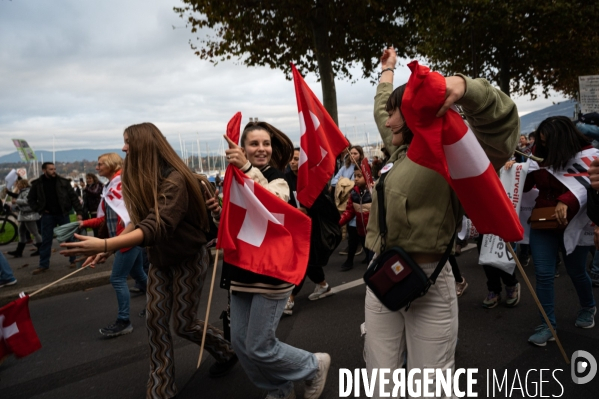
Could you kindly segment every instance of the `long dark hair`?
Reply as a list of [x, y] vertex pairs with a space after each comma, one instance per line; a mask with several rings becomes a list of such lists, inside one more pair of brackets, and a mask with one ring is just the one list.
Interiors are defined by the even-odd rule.
[[364, 157], [364, 152], [362, 147], [358, 145], [354, 145], [349, 148], [349, 150], [344, 161], [345, 163], [345, 167], [348, 169], [353, 162], [352, 160], [351, 151], [352, 149], [356, 149], [358, 151], [360, 158], [359, 156], [359, 160], [355, 161], [359, 164], [361, 163]]
[[413, 134], [409, 127], [408, 127], [402, 112], [401, 113], [401, 108], [403, 96], [406, 88], [406, 84], [403, 84], [395, 89], [390, 96], [387, 101], [385, 109], [388, 113], [395, 112], [400, 112], [404, 120], [404, 124], [398, 133], [402, 133], [403, 143], [406, 144], [410, 144], [413, 138]]
[[249, 122], [245, 127], [242, 133], [240, 141], [240, 146], [245, 149], [245, 143], [248, 133], [258, 130], [264, 130], [270, 135], [271, 139], [272, 155], [271, 154], [270, 166], [283, 171], [293, 157], [294, 149], [293, 142], [281, 131], [268, 123], [260, 121], [261, 122]]
[[[542, 166], [551, 167], [555, 170], [563, 169], [568, 162], [572, 158], [586, 146], [590, 145], [590, 140], [585, 136], [579, 132], [574, 124], [568, 117], [562, 116], [553, 116], [542, 121], [535, 132], [535, 142], [534, 155], [543, 158]], [[545, 144], [543, 144], [541, 136], [544, 138]]]

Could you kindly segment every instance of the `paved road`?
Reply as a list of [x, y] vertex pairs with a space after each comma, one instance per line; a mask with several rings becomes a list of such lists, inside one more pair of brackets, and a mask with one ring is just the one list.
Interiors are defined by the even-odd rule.
[[[10, 358], [0, 366], [0, 398], [140, 398], [144, 397], [148, 368], [147, 335], [141, 318], [134, 316], [145, 307], [144, 296], [134, 296], [132, 300], [132, 318], [135, 329], [132, 334], [114, 339], [104, 339], [97, 330], [115, 319], [116, 301], [110, 285], [83, 291], [33, 301], [30, 305], [32, 317], [43, 345], [41, 351], [21, 360]], [[469, 251], [458, 258], [463, 273], [471, 285], [460, 301], [460, 321], [459, 342], [456, 356], [457, 368], [479, 368], [479, 382], [475, 389], [481, 398], [492, 397], [486, 393], [486, 369], [495, 369], [498, 374], [508, 369], [508, 385], [518, 387], [514, 380], [518, 369], [522, 386], [526, 385], [526, 372], [530, 369], [563, 369], [555, 374], [563, 388], [562, 398], [593, 398], [599, 388], [599, 375], [587, 385], [574, 385], [570, 378], [570, 371], [553, 342], [543, 349], [528, 345], [527, 339], [539, 321], [533, 300], [529, 293], [523, 289], [523, 299], [517, 308], [509, 309], [501, 305], [494, 309], [484, 309], [479, 305], [486, 294], [484, 273], [477, 263], [475, 251]], [[293, 345], [312, 351], [328, 351], [333, 360], [328, 383], [322, 398], [339, 398], [338, 368], [364, 368], [362, 356], [363, 344], [359, 329], [363, 321], [364, 285], [359, 284], [315, 303], [306, 298], [313, 288], [313, 283], [306, 283], [296, 302], [296, 314], [282, 319], [278, 331], [279, 338]], [[208, 377], [207, 370], [213, 362], [209, 355], [199, 369], [195, 369], [199, 347], [177, 338], [175, 348], [177, 383], [180, 390], [179, 398], [235, 398], [262, 399], [266, 394], [251, 384], [238, 364], [229, 375], [217, 380]], [[574, 327], [574, 318], [577, 310], [576, 295], [569, 279], [562, 270], [562, 276], [556, 280], [557, 312], [559, 335], [569, 356], [577, 349], [593, 353], [599, 361], [599, 326], [585, 331]], [[334, 287], [359, 280], [363, 272], [362, 265], [347, 273], [337, 271], [343, 260], [342, 256], [334, 256], [326, 270], [328, 280]], [[218, 314], [226, 305], [226, 292], [216, 288], [210, 320], [219, 326]], [[546, 371], [543, 378], [543, 395], [560, 395], [562, 389]], [[535, 385], [540, 380], [536, 371], [528, 375], [528, 396], [515, 389], [510, 397], [533, 397]], [[303, 387], [296, 384], [297, 397], [303, 397]], [[533, 268], [529, 265], [527, 272], [532, 279]], [[508, 397], [505, 393], [496, 393], [495, 397]], [[203, 305], [208, 294], [205, 289]], [[594, 292], [599, 299], [599, 288]]]

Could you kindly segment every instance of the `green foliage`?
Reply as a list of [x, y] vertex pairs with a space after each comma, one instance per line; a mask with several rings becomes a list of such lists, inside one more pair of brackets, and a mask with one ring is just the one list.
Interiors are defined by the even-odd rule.
[[364, 77], [375, 77], [376, 59], [386, 44], [393, 44], [401, 50], [405, 45], [397, 2], [383, 1], [353, 0], [310, 1], [302, 0], [182, 0], [185, 6], [174, 9], [182, 18], [186, 18], [192, 32], [199, 33], [197, 46], [190, 42], [199, 58], [216, 63], [235, 57], [248, 66], [266, 66], [284, 71], [289, 80], [291, 76], [290, 65], [292, 61], [304, 76], [308, 72], [319, 73], [314, 34], [317, 8], [324, 19], [333, 72], [336, 77], [354, 78], [349, 70], [353, 66], [361, 66]]
[[447, 74], [462, 72], [470, 76], [477, 75], [500, 85], [504, 92], [531, 96], [534, 100], [536, 84], [542, 86], [546, 98], [551, 88], [575, 98], [578, 91], [578, 75], [599, 74], [599, 35], [595, 18], [599, 13], [598, 2], [574, 0], [556, 0], [548, 1], [526, 0], [420, 0], [407, 2], [400, 8], [405, 17], [406, 27], [413, 33], [408, 54], [426, 56], [433, 68]]

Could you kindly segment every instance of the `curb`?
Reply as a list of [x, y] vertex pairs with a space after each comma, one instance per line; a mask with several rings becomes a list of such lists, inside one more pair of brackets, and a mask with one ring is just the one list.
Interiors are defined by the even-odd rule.
[[[110, 279], [111, 271], [106, 271], [93, 274], [94, 275], [74, 277], [64, 280], [34, 296], [31, 300], [35, 300], [60, 294], [78, 291], [105, 285], [110, 283]], [[19, 287], [18, 284], [14, 287], [7, 288], [0, 290], [0, 307], [14, 300], [18, 299], [19, 293], [26, 290], [27, 293], [32, 293], [49, 284], [42, 284], [26, 287]]]

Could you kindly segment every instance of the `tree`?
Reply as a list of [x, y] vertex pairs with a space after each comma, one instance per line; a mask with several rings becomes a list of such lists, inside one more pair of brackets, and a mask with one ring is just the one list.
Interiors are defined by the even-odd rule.
[[193, 33], [209, 27], [215, 36], [198, 37], [199, 45], [190, 44], [200, 58], [216, 63], [237, 56], [246, 66], [267, 66], [285, 71], [287, 79], [291, 78], [290, 62], [293, 62], [301, 73], [314, 72], [320, 78], [323, 94], [323, 104], [335, 122], [338, 123], [335, 77], [354, 79], [350, 71], [351, 66], [359, 64], [365, 78], [373, 77], [377, 62], [373, 62], [388, 43], [398, 47], [398, 55], [404, 55], [405, 36], [397, 6], [390, 1], [360, 0], [241, 0], [224, 1], [219, 0], [182, 0], [185, 6], [174, 9], [182, 18], [186, 18]]
[[416, 2], [406, 2], [400, 8], [405, 17], [405, 27], [413, 33], [408, 51], [411, 56], [417, 54], [427, 57], [433, 68], [447, 74], [459, 72], [482, 77], [499, 84], [501, 90], [508, 94], [530, 95], [534, 100], [537, 85], [543, 86], [543, 93], [547, 98], [550, 88], [575, 98], [578, 88], [578, 75], [599, 74], [599, 31], [596, 26], [595, 17], [599, 12], [598, 3], [575, 0], [554, 0], [550, 1], [522, 0], [423, 0]]

